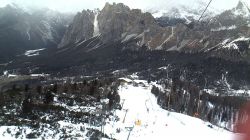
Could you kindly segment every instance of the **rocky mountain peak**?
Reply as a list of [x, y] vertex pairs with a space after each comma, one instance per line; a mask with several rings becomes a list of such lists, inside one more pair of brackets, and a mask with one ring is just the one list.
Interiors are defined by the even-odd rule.
[[249, 9], [248, 5], [244, 2], [245, 1], [239, 0], [238, 5], [237, 3], [236, 9], [242, 9], [240, 10], [245, 9], [249, 10]]
[[[194, 24], [190, 26], [182, 23], [181, 22], [170, 26], [161, 26], [152, 15], [153, 14], [147, 12], [145, 13], [138, 9], [131, 9], [123, 4], [118, 4], [114, 3], [112, 4], [106, 3], [105, 7], [100, 12], [94, 12], [89, 10], [85, 10], [81, 13], [77, 14], [73, 22], [68, 29], [61, 43], [61, 47], [70, 47], [81, 46], [89, 51], [100, 47], [104, 44], [108, 44], [119, 43], [124, 45], [116, 45], [123, 48], [138, 49], [145, 46], [150, 49], [173, 51], [196, 52], [214, 52], [210, 50], [215, 50], [218, 52], [232, 50], [227, 48], [249, 48], [245, 47], [250, 43], [247, 41], [233, 41], [243, 37], [248, 38], [250, 29], [244, 25], [247, 23], [242, 16], [235, 16], [237, 9], [243, 9], [247, 5], [238, 4], [237, 8], [232, 9], [213, 17], [212, 20], [205, 20], [205, 15], [201, 23], [197, 23], [192, 17], [200, 18], [200, 13], [196, 10], [191, 15], [188, 8], [174, 9], [172, 10], [176, 17], [183, 15], [183, 11], [187, 11], [186, 14], [192, 16], [188, 19], [189, 16], [185, 16], [186, 20], [194, 20]], [[233, 45], [227, 45], [230, 47], [223, 47], [227, 44], [221, 45], [223, 41], [229, 39]], [[237, 46], [244, 46], [242, 47], [234, 47]], [[221, 49], [214, 49], [216, 48], [223, 48]]]
[[250, 9], [248, 5], [242, 0], [240, 0], [237, 5], [236, 8], [233, 9], [235, 15], [237, 15], [245, 17], [249, 17], [250, 15]]
[[243, 1], [240, 0], [238, 3], [238, 6], [237, 4], [236, 9], [241, 9], [245, 6], [244, 5]]
[[13, 17], [13, 16], [18, 18], [20, 16], [26, 15], [26, 17], [29, 13], [27, 12], [22, 8], [15, 4], [9, 4], [4, 7], [0, 8], [0, 12], [1, 14], [0, 16], [3, 16], [8, 15], [9, 17]]
[[83, 10], [82, 12], [78, 12], [74, 18], [73, 21], [69, 26], [61, 42], [58, 46], [60, 49], [60, 47], [64, 47], [70, 44], [73, 44], [78, 43], [81, 41], [90, 39], [93, 35], [94, 31], [94, 26], [93, 22], [94, 20], [95, 14], [93, 11], [89, 10]]
[[111, 4], [107, 2], [102, 10], [102, 11], [106, 11], [121, 12], [127, 12], [131, 9], [130, 8], [122, 3], [115, 3]]
[[[144, 44], [151, 40], [154, 45], [150, 44], [154, 47], [156, 47], [155, 43], [156, 44], [160, 45], [157, 41], [153, 41], [152, 38], [156, 37], [157, 34], [162, 33], [161, 27], [157, 24], [153, 16], [149, 13], [144, 13], [138, 9], [131, 9], [127, 6], [121, 3], [116, 4], [116, 3], [111, 4], [107, 3], [106, 4], [103, 9], [99, 12], [94, 12], [89, 10], [85, 10], [81, 13], [78, 13], [75, 17], [73, 22], [68, 29], [62, 41], [58, 47], [63, 47], [69, 44], [74, 45], [72, 46], [79, 44], [79, 42], [83, 42], [93, 37], [100, 35], [101, 43], [115, 42], [121, 40], [127, 40], [137, 36], [142, 40], [140, 44]], [[148, 35], [145, 35], [146, 31]]]
[[[195, 2], [191, 8], [191, 6], [183, 5], [176, 5], [172, 7], [166, 8], [168, 9], [163, 9], [159, 10], [157, 9], [150, 12], [153, 13], [154, 17], [158, 19], [161, 18], [169, 18], [173, 20], [174, 19], [180, 19], [185, 20], [188, 22], [196, 21], [200, 18], [201, 14], [204, 10], [204, 9], [207, 4], [207, 3], [200, 1], [196, 3]], [[215, 9], [210, 7], [210, 8], [206, 9], [208, 10], [204, 13], [202, 20], [209, 20], [217, 14], [220, 13], [219, 11]]]
[[2, 7], [8, 9], [13, 10], [18, 10], [23, 11], [25, 10], [16, 4], [14, 3], [10, 3], [12, 4], [8, 4], [4, 7]]

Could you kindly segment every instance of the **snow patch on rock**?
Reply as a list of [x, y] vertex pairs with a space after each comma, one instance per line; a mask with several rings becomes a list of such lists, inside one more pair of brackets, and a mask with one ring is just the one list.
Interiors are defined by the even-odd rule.
[[230, 26], [226, 27], [228, 26], [223, 26], [215, 29], [211, 29], [211, 31], [215, 32], [218, 31], [231, 30], [233, 30], [237, 28], [237, 26], [235, 25], [231, 25], [233, 26]]
[[137, 36], [139, 35], [137, 34], [129, 34], [131, 35], [127, 35], [122, 41], [122, 43], [123, 43], [130, 40], [131, 39], [136, 37]]
[[94, 29], [93, 36], [98, 36], [100, 34], [99, 30], [99, 26], [98, 17], [99, 13], [97, 12], [96, 12], [94, 20]]
[[225, 43], [229, 41], [227, 40], [224, 41], [220, 44], [223, 44], [224, 42], [225, 46], [224, 44], [223, 48], [237, 50], [239, 49], [239, 47], [236, 43], [236, 42], [243, 41], [250, 41], [250, 38], [243, 37], [239, 37], [241, 38], [238, 38], [229, 43]]
[[24, 55], [28, 57], [37, 56], [41, 53], [39, 52], [45, 50], [45, 48], [41, 48], [43, 49], [29, 50], [27, 50]]

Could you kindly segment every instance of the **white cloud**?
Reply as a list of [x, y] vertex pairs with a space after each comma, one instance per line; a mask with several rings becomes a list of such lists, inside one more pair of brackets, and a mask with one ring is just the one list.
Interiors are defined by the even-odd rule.
[[2, 7], [9, 3], [9, 1], [7, 0], [1, 0], [0, 3], [0, 7]]
[[[114, 2], [118, 3], [119, 2], [125, 3], [127, 5], [132, 8], [147, 9], [155, 8], [160, 9], [167, 9], [170, 7], [172, 7], [177, 4], [180, 4], [192, 6], [193, 5], [199, 1], [202, 1], [208, 4], [209, 0], [0, 0], [0, 6], [3, 6], [9, 3], [16, 3], [23, 6], [40, 7], [47, 7], [51, 9], [58, 10], [64, 12], [73, 12], [80, 11], [83, 9], [89, 9], [100, 8], [100, 9], [104, 6], [106, 2], [110, 2], [110, 3]], [[213, 1], [210, 8], [213, 7], [217, 9], [228, 9], [236, 6], [238, 2], [238, 0], [213, 0]], [[244, 0], [249, 4], [250, 6], [250, 2], [249, 0]]]

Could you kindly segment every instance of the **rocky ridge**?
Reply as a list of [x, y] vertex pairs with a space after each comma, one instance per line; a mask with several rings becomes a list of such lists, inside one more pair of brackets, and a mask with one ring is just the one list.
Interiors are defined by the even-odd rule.
[[[227, 50], [232, 47], [227, 47], [230, 43], [232, 44], [241, 45], [234, 48], [245, 48], [239, 50], [242, 51], [247, 52], [249, 45], [249, 41], [250, 29], [248, 23], [249, 23], [249, 19], [245, 17], [246, 12], [250, 13], [247, 5], [240, 1], [237, 7], [210, 18], [206, 18], [206, 20], [199, 22], [187, 22], [177, 23], [171, 26], [160, 26], [156, 19], [151, 15], [153, 14], [147, 12], [145, 13], [138, 9], [131, 9], [126, 5], [119, 3], [118, 4], [114, 3], [112, 4], [106, 3], [105, 7], [97, 14], [93, 11], [88, 10], [81, 13], [78, 13], [73, 22], [68, 29], [59, 47], [67, 47], [78, 46], [94, 37], [97, 45], [90, 49], [96, 48], [109, 43], [115, 42], [126, 43], [125, 48], [136, 49], [143, 47], [153, 50], [181, 51], [188, 52], [213, 52], [213, 55], [218, 53], [214, 53], [213, 51]], [[94, 35], [94, 29], [98, 25], [98, 38]], [[97, 21], [97, 25], [93, 25], [95, 21]], [[239, 41], [244, 43], [234, 43]], [[241, 38], [245, 38], [242, 41]]]

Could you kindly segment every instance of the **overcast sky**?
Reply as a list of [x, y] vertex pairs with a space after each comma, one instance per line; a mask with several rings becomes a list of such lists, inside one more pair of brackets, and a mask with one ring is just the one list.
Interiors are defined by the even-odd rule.
[[[170, 7], [173, 7], [173, 5], [179, 4], [192, 6], [199, 1], [203, 1], [207, 3], [210, 1], [208, 0], [0, 0], [0, 6], [2, 7], [10, 3], [15, 3], [23, 6], [40, 7], [47, 7], [51, 9], [56, 10], [63, 12], [73, 12], [82, 11], [82, 9], [89, 9], [100, 8], [100, 9], [104, 6], [106, 2], [117, 2], [115, 3], [121, 2], [127, 5], [132, 8], [137, 8], [145, 10], [154, 8], [161, 9], [166, 9]], [[210, 8], [223, 9], [229, 9], [236, 6], [239, 0], [213, 0], [213, 1]], [[242, 0], [249, 4], [250, 6], [250, 0]]]

